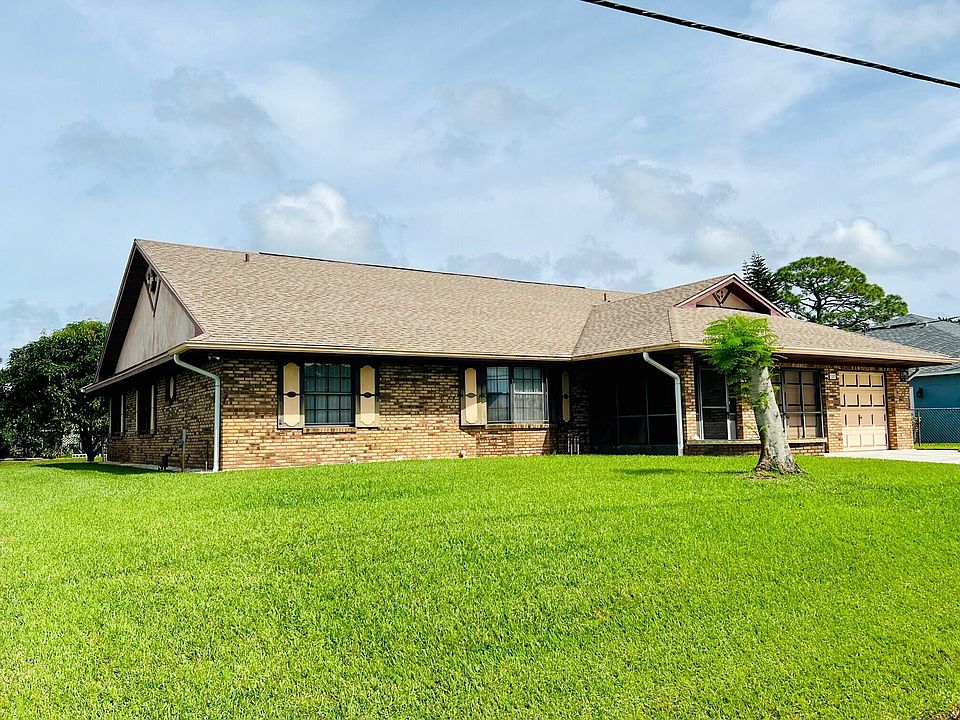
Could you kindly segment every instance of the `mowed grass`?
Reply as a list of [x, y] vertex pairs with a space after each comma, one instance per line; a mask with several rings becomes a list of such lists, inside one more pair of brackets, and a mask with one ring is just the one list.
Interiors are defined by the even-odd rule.
[[923, 443], [923, 444], [914, 445], [916, 449], [949, 449], [960, 450], [960, 443]]
[[960, 704], [960, 473], [956, 466], [845, 459], [804, 459], [807, 477], [766, 482], [746, 476], [752, 459], [609, 457], [587, 456], [390, 463], [211, 475], [147, 473], [78, 463], [0, 464], [0, 717], [352, 717], [925, 718]]

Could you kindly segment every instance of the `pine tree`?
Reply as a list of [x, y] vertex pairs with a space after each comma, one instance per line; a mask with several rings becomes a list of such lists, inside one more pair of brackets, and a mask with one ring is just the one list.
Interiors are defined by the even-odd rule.
[[780, 305], [782, 298], [783, 284], [768, 267], [764, 258], [759, 253], [753, 252], [749, 260], [743, 264], [744, 280], [755, 290], [775, 305]]

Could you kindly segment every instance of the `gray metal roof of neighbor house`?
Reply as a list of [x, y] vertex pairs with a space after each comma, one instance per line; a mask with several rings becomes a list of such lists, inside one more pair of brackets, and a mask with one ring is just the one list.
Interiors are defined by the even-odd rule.
[[[953, 357], [960, 358], [960, 322], [952, 320], [933, 318], [915, 314], [908, 314], [892, 319], [887, 322], [864, 331], [867, 335], [890, 341]], [[921, 369], [917, 375], [951, 374], [960, 373], [960, 362], [950, 365]]]
[[[384, 355], [519, 360], [575, 360], [644, 351], [703, 347], [703, 331], [710, 321], [731, 311], [693, 306], [691, 300], [727, 284], [765, 309], [786, 354], [875, 360], [907, 365], [942, 364], [942, 356], [859, 334], [837, 330], [786, 317], [731, 274], [645, 294], [269, 254], [136, 240], [114, 314], [95, 388], [114, 376], [115, 362], [142, 278], [131, 277], [148, 266], [156, 271], [198, 327], [196, 336], [164, 354], [198, 349], [320, 353], [363, 353]], [[139, 366], [118, 374], [126, 376], [144, 368]]]

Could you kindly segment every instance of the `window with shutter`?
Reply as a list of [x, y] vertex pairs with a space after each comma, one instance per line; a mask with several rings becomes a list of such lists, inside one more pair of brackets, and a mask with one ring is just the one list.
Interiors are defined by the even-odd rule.
[[547, 395], [547, 383], [542, 369], [538, 367], [518, 366], [491, 366], [486, 369], [486, 404], [487, 420], [491, 423], [541, 423], [547, 421], [548, 406]]

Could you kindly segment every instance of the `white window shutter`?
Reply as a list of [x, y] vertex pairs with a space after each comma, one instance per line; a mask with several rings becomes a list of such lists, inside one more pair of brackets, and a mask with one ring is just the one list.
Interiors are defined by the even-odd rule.
[[374, 428], [379, 426], [378, 409], [377, 378], [377, 372], [375, 367], [371, 365], [363, 365], [359, 371], [358, 394], [356, 409], [356, 427], [361, 428]]
[[289, 362], [282, 366], [280, 376], [281, 392], [278, 416], [278, 428], [304, 428], [304, 421], [301, 393], [301, 381], [300, 377], [301, 369], [299, 363]]
[[465, 426], [477, 426], [486, 424], [486, 401], [480, 381], [480, 377], [477, 369], [470, 367], [463, 370], [463, 393], [461, 405], [461, 424]]
[[561, 373], [561, 418], [564, 423], [570, 422], [571, 418], [570, 378], [568, 370]]

